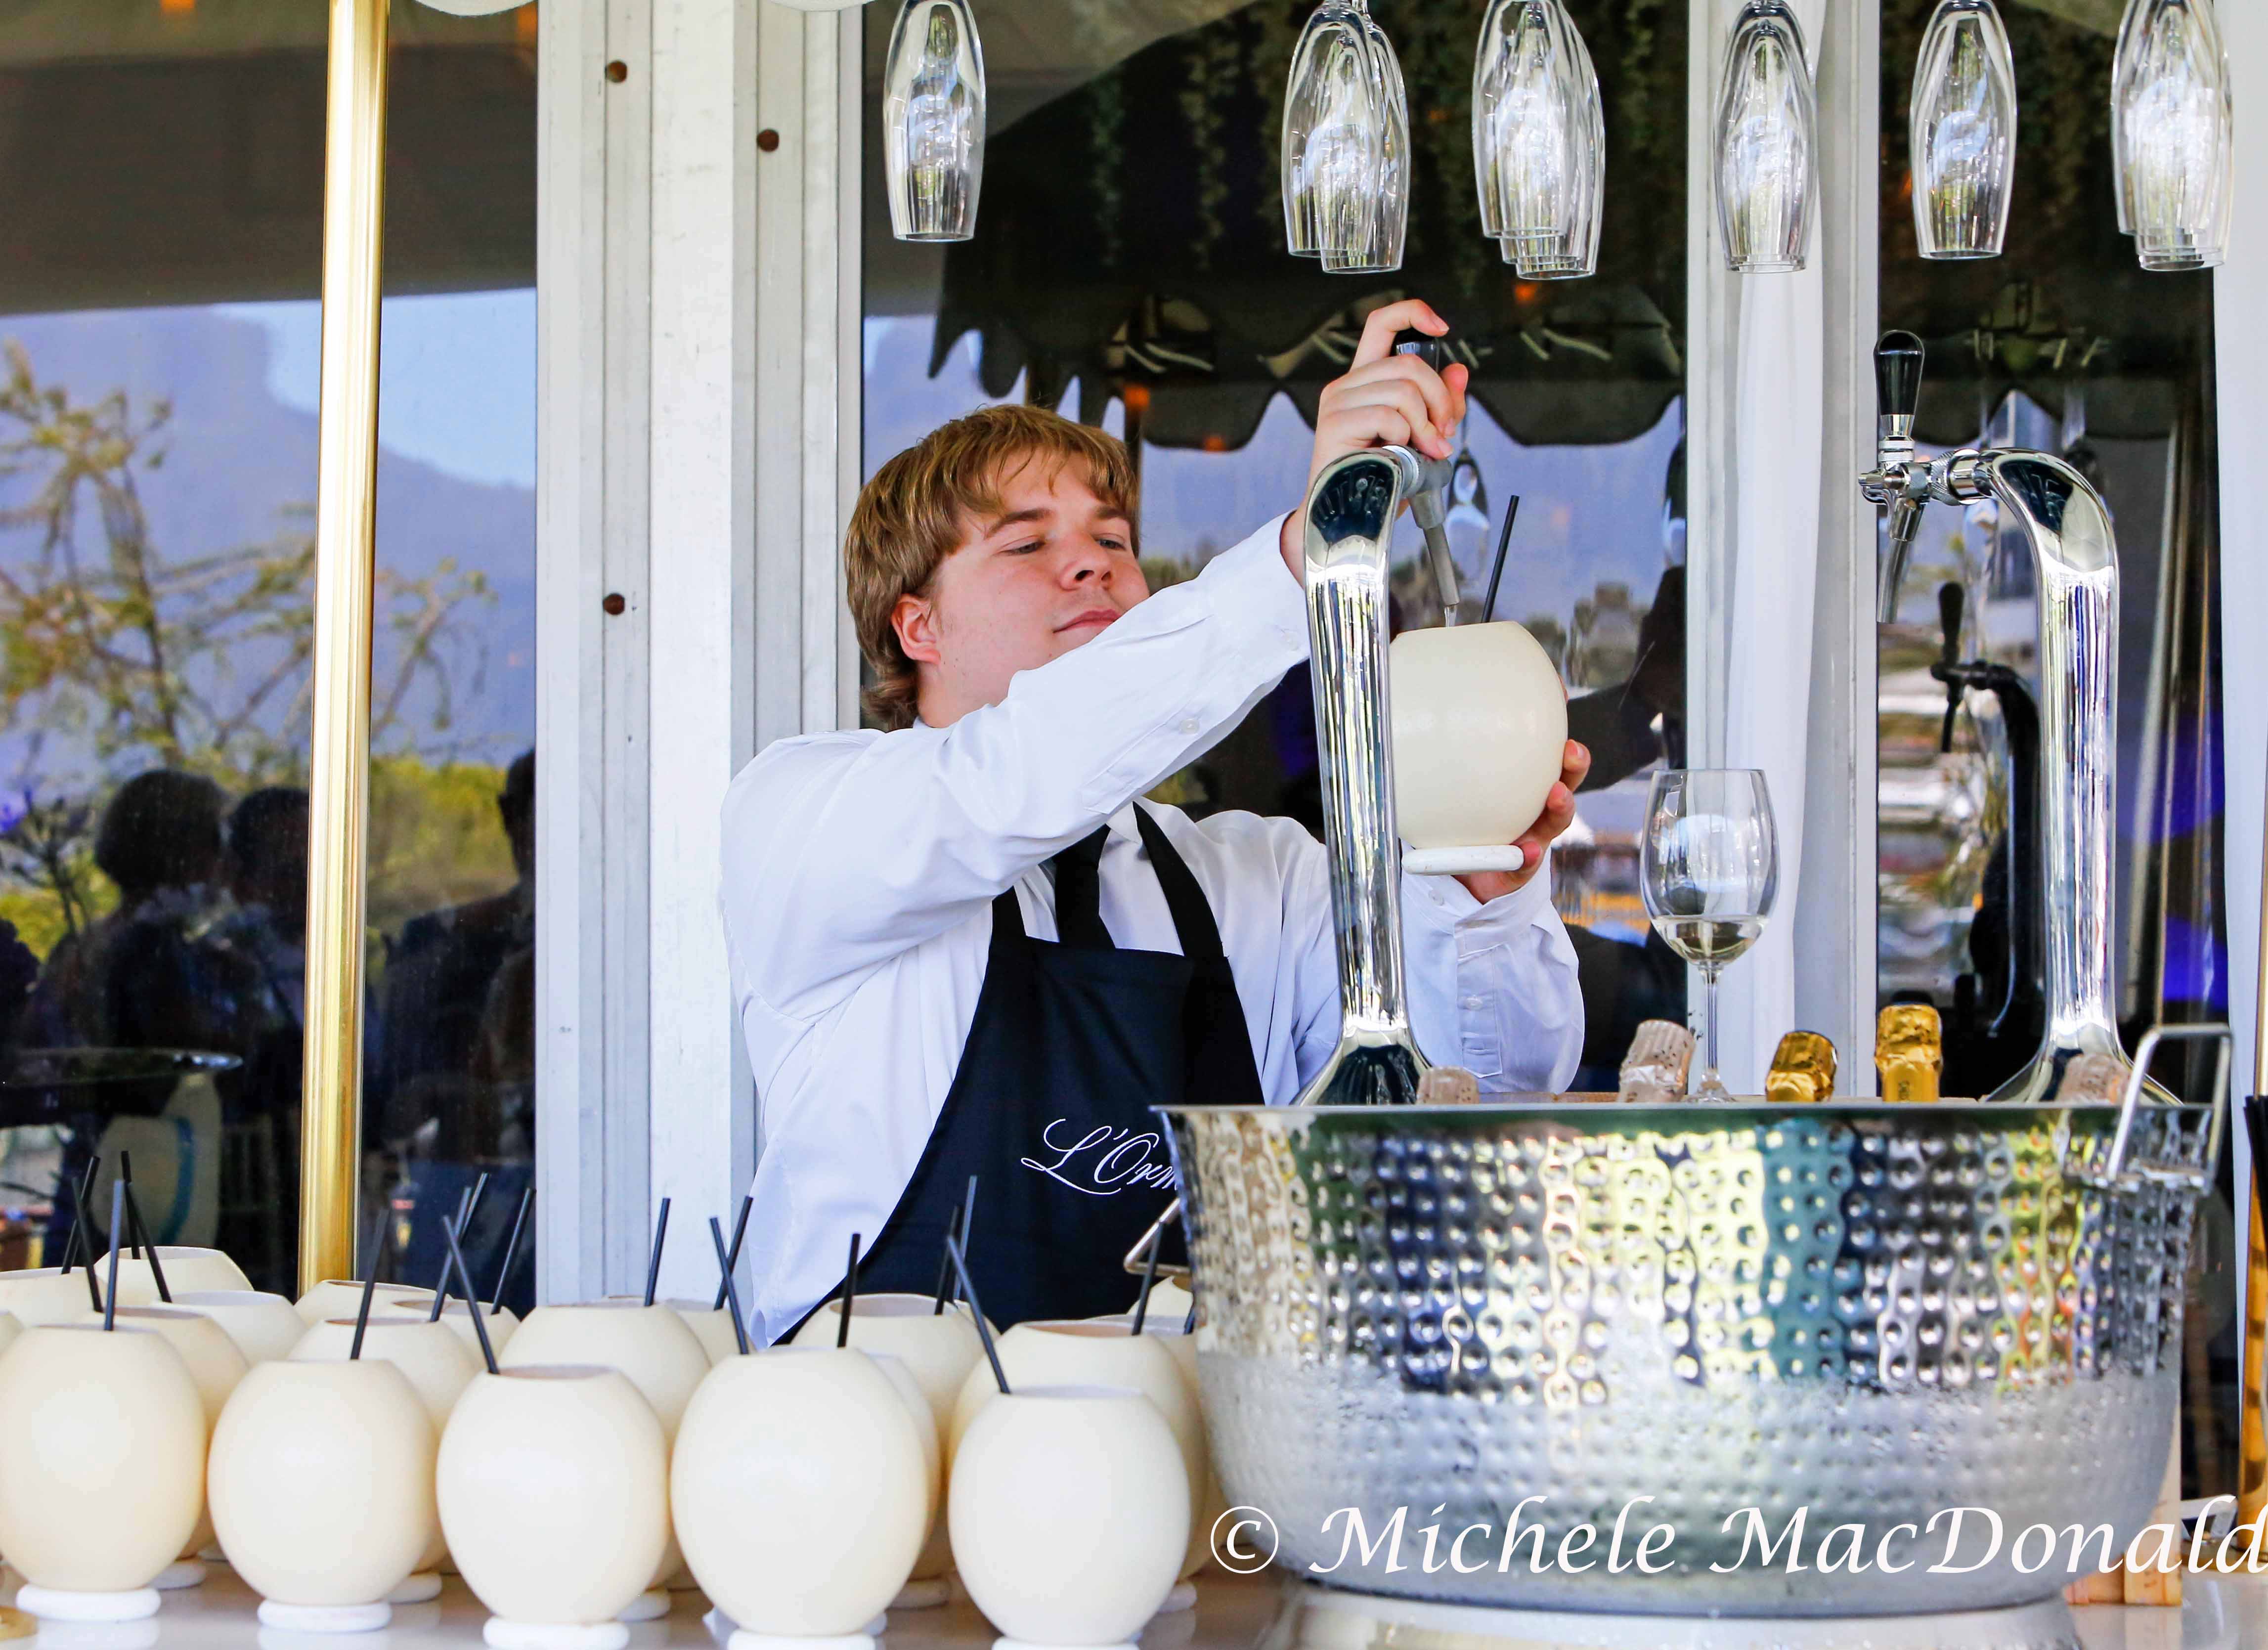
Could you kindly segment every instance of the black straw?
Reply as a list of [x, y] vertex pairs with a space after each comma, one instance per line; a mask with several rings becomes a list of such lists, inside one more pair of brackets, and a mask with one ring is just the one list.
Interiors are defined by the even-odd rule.
[[650, 1307], [654, 1305], [658, 1284], [659, 1270], [662, 1260], [672, 1199], [666, 1195], [660, 1201], [656, 1228], [650, 1252], [648, 1272], [644, 1294], [644, 1306]]
[[753, 1204], [751, 1196], [744, 1196], [737, 1218], [731, 1242], [724, 1256], [725, 1277], [721, 1278], [711, 1310], [723, 1309], [727, 1304], [728, 1286], [731, 1275], [738, 1262]]
[[1185, 1318], [1182, 1331], [1183, 1335], [1193, 1334], [1197, 1324], [1197, 1306], [1194, 1299]]
[[1483, 623], [1491, 622], [1502, 574], [1506, 564], [1509, 542], [1519, 512], [1521, 501], [1520, 495], [1509, 495], [1506, 517], [1492, 564], [1481, 616]]
[[83, 1249], [91, 1271], [92, 1259], [91, 1246], [85, 1234], [85, 1214], [101, 1159], [98, 1153], [90, 1160], [77, 1191], [74, 1205], [74, 1217], [64, 1253], [62, 1274], [68, 1275]]
[[[938, 1278], [934, 1292], [932, 1316], [941, 1315], [951, 1295], [954, 1281], [951, 1258], [941, 1245]], [[956, 1210], [948, 1213], [946, 1236], [949, 1239], [958, 1234], [961, 1212]]]
[[492, 1375], [497, 1374], [499, 1370], [484, 1317], [475, 1296], [476, 1292], [463, 1257], [457, 1228], [445, 1219], [443, 1227], [451, 1263], [466, 1293], [467, 1303], [487, 1370]]
[[993, 1372], [1000, 1392], [1007, 1396], [1011, 1389], [998, 1356], [992, 1335], [966, 1266], [964, 1251], [959, 1241], [949, 1236], [945, 1240], [947, 1254], [958, 1276], [963, 1297], [968, 1304], [985, 1352]]
[[350, 1360], [359, 1360], [373, 1300], [376, 1275], [379, 1266], [387, 1212], [382, 1205], [377, 1212], [377, 1226], [373, 1233], [364, 1271], [360, 1303], [350, 1353]]
[[[437, 1278], [430, 1307], [428, 1322], [438, 1322], [446, 1306], [452, 1268], [452, 1263], [446, 1252]], [[457, 1219], [460, 1228], [471, 1212], [475, 1196], [475, 1190], [468, 1189], [460, 1193], [458, 1207]], [[447, 1219], [444, 1217], [442, 1222], [446, 1232], [448, 1223]], [[486, 1176], [484, 1172], [480, 1180], [484, 1182]]]
[[125, 1201], [129, 1229], [135, 1258], [139, 1258], [145, 1249], [160, 1300], [170, 1306], [173, 1298], [165, 1278], [156, 1243], [151, 1239], [141, 1216], [132, 1188], [130, 1153], [121, 1151], [121, 1183], [125, 1189]]
[[128, 1238], [130, 1248], [130, 1258], [137, 1260], [142, 1259], [142, 1248], [138, 1219], [132, 1204], [130, 1189], [132, 1182], [130, 1152], [122, 1150], [120, 1162], [120, 1181], [129, 1188], [128, 1220]]
[[[751, 1351], [733, 1278], [733, 1258], [725, 1247], [718, 1220], [713, 1216], [708, 1219], [721, 1271], [720, 1291], [729, 1307], [737, 1345], [740, 1354], [746, 1355]], [[744, 1201], [742, 1220], [746, 1219], [746, 1204]]]
[[500, 1306], [504, 1300], [505, 1286], [512, 1271], [534, 1191], [532, 1182], [523, 1190], [503, 1254], [491, 1298], [492, 1304]]
[[1139, 1336], [1143, 1331], [1152, 1292], [1156, 1280], [1160, 1256], [1165, 1231], [1161, 1225], [1156, 1231], [1150, 1244], [1145, 1262], [1141, 1290], [1133, 1316], [1130, 1334]]
[[837, 1348], [841, 1349], [848, 1345], [850, 1323], [857, 1294], [862, 1234], [854, 1232], [850, 1239], [849, 1257], [843, 1293], [838, 1326]]
[[[958, 1240], [965, 1254], [969, 1241], [978, 1182], [976, 1175], [970, 1175], [967, 1184], [958, 1229]], [[949, 1258], [941, 1257], [937, 1298], [933, 1305], [933, 1315], [941, 1315], [946, 1302], [950, 1265]], [[956, 1234], [949, 1221], [947, 1236], [950, 1240]]]
[[[108, 1276], [105, 1300], [102, 1303], [104, 1330], [114, 1330], [117, 1293], [117, 1273], [120, 1249], [121, 1230], [124, 1209], [124, 1182], [114, 1181], [113, 1205], [109, 1226]], [[92, 1266], [90, 1263], [89, 1274], [92, 1282]]]

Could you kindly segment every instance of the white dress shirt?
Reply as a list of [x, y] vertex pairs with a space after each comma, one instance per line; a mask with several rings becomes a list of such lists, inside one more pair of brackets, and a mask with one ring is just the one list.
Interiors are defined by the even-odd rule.
[[[1016, 676], [1004, 700], [941, 728], [831, 733], [777, 741], [737, 776], [724, 804], [722, 903], [735, 1001], [759, 1094], [759, 1157], [747, 1247], [754, 1263], [749, 1327], [782, 1334], [836, 1284], [850, 1233], [875, 1238], [910, 1178], [952, 1085], [984, 981], [995, 896], [1012, 886], [1034, 939], [1056, 938], [1049, 857], [1108, 822], [1099, 872], [1101, 916], [1119, 947], [1179, 953], [1174, 924], [1136, 829], [1131, 801], [1223, 739], [1308, 651], [1305, 598], [1278, 552], [1280, 517], [1187, 582], [1160, 592], [1072, 652]], [[1470, 1068], [1490, 1092], [1556, 1091], [1573, 1074], [1584, 1035], [1574, 953], [1550, 900], [1548, 867], [1519, 891], [1481, 905], [1452, 877], [1404, 877], [1406, 974], [1413, 1031], [1431, 1058]], [[1244, 1011], [1262, 1090], [1271, 1104], [1289, 1102], [1336, 1049], [1341, 1026], [1325, 850], [1294, 821], [1227, 812], [1197, 822], [1174, 807], [1144, 802], [1189, 866], [1212, 910]], [[975, 1242], [984, 1241], [981, 1189]]]

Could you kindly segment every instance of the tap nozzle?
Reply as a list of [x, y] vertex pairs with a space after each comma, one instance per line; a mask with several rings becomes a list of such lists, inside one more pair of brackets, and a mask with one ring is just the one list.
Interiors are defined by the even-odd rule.
[[1915, 464], [1913, 434], [1926, 352], [1922, 341], [1911, 332], [1893, 331], [1882, 335], [1874, 355], [1878, 401], [1877, 468], [1859, 480], [1863, 497], [1889, 509], [1889, 545], [1878, 591], [1878, 622], [1894, 622], [1907, 559], [1920, 523], [1921, 507], [1930, 496], [1928, 467]]
[[[1428, 459], [1422, 460], [1420, 477], [1410, 490], [1410, 514], [1425, 537], [1428, 570], [1442, 609], [1445, 626], [1459, 622], [1462, 599], [1459, 578], [1446, 529], [1447, 490], [1454, 473], [1454, 462]], [[1395, 336], [1394, 353], [1413, 355], [1440, 373], [1456, 359], [1449, 336], [1436, 337], [1407, 328]]]

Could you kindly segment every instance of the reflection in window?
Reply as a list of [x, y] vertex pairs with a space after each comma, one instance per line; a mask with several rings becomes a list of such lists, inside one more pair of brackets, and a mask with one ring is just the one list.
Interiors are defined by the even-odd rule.
[[[1512, 498], [1520, 509], [1495, 616], [1525, 622], [1564, 667], [1574, 732], [1599, 760], [1556, 858], [1556, 895], [1578, 947], [1589, 1029], [1578, 1088], [1609, 1088], [1638, 1020], [1683, 1017], [1684, 967], [1650, 934], [1638, 896], [1636, 830], [1650, 770], [1683, 750], [1683, 243], [1658, 225], [1683, 223], [1685, 54], [1683, 9], [1634, 0], [1572, 4], [1599, 70], [1614, 165], [1598, 277], [1567, 283], [1521, 283], [1480, 234], [1468, 139], [1471, 53], [1484, 5], [1385, 4], [1377, 15], [1400, 50], [1412, 112], [1416, 173], [1406, 267], [1388, 277], [1329, 276], [1285, 252], [1275, 151], [1290, 51], [1310, 6], [1301, 0], [1179, 6], [1175, 33], [1142, 12], [1081, 13], [1073, 26], [988, 32], [987, 67], [994, 108], [976, 239], [945, 249], [890, 237], [876, 137], [869, 136], [864, 250], [865, 473], [953, 416], [1010, 397], [1049, 405], [1129, 439], [1142, 478], [1140, 541], [1152, 588], [1185, 578], [1303, 497], [1315, 396], [1345, 365], [1368, 310], [1403, 293], [1431, 298], [1471, 351], [1473, 394], [1450, 528], [1473, 617]], [[1302, 667], [1223, 742], [1157, 793], [1197, 814], [1226, 807], [1292, 815], [1321, 830], [1309, 678]], [[1440, 622], [1414, 527], [1403, 527], [1393, 588], [1396, 626]], [[876, 132], [888, 9], [867, 16], [867, 120]]]
[[[90, 11], [50, 58], [11, 59], [11, 98], [0, 101], [0, 197], [14, 229], [0, 289], [0, 1006], [12, 1052], [0, 1091], [0, 1265], [55, 1263], [90, 1165], [98, 1209], [129, 1154], [140, 1206], [158, 1241], [225, 1248], [261, 1288], [295, 1290], [305, 950], [322, 131], [322, 14], [284, 11], [247, 43], [240, 19], [170, 12], [162, 33]], [[513, 827], [532, 778], [534, 508], [534, 11], [467, 20], [409, 7], [396, 17], [387, 275], [418, 293], [385, 304], [372, 744], [364, 1197], [394, 1207], [387, 1273], [429, 1282], [440, 1250], [434, 1219], [483, 1168], [499, 1175], [473, 1239], [475, 1259], [495, 1252], [531, 1160], [529, 918], [481, 923], [492, 904], [523, 905], [528, 844]], [[409, 990], [440, 955], [455, 959], [448, 1027]], [[448, 944], [474, 929], [506, 939], [468, 968]]]

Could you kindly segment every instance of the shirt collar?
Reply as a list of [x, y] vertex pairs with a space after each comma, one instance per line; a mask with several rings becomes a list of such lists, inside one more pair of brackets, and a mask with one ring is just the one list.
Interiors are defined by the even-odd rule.
[[1108, 818], [1106, 823], [1111, 838], [1139, 844], [1140, 836], [1135, 805], [1130, 802]]

